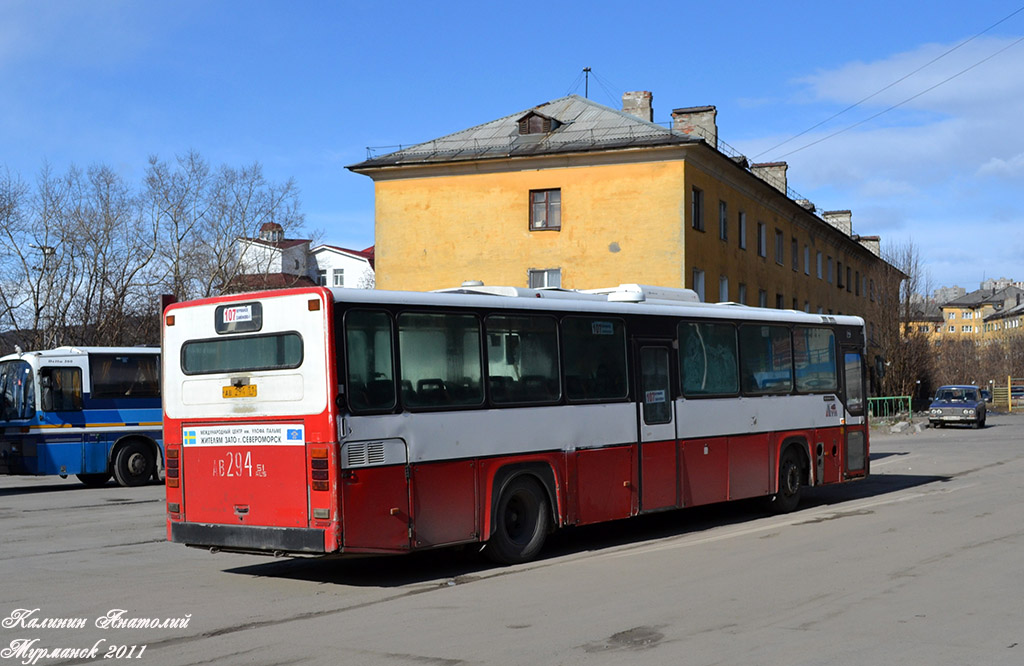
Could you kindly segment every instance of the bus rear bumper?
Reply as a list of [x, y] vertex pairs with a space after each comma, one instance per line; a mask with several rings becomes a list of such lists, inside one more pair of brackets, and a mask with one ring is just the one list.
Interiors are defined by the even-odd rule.
[[253, 552], [270, 554], [279, 553], [325, 554], [324, 530], [311, 528], [287, 528], [190, 523], [171, 523], [170, 541], [190, 546], [228, 551]]

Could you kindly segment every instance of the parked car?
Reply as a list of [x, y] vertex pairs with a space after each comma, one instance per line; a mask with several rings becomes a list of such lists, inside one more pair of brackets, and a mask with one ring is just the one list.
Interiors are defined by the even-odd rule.
[[979, 389], [983, 400], [987, 403], [992, 403], [992, 396], [990, 391], [986, 389]]
[[968, 424], [975, 428], [984, 427], [987, 413], [986, 404], [979, 387], [971, 385], [948, 385], [939, 387], [929, 408], [929, 423], [935, 427], [942, 427], [948, 424]]

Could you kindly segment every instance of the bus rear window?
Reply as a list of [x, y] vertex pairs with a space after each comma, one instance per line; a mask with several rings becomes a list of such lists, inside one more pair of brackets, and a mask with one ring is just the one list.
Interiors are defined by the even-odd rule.
[[294, 332], [269, 335], [202, 340], [185, 343], [182, 348], [181, 358], [182, 370], [187, 375], [225, 373], [298, 368], [303, 362], [303, 344], [301, 336]]

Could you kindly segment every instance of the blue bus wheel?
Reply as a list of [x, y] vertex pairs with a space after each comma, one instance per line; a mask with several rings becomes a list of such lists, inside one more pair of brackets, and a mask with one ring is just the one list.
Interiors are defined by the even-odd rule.
[[118, 483], [122, 486], [138, 486], [147, 483], [153, 475], [155, 467], [155, 460], [151, 447], [138, 440], [129, 442], [117, 451], [114, 463], [114, 475]]

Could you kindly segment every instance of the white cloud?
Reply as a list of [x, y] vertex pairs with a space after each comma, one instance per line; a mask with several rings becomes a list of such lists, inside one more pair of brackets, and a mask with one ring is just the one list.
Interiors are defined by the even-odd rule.
[[987, 176], [989, 175], [1006, 178], [1016, 178], [1024, 175], [1024, 153], [1020, 153], [1007, 159], [994, 157], [982, 165], [978, 170], [979, 176]]

